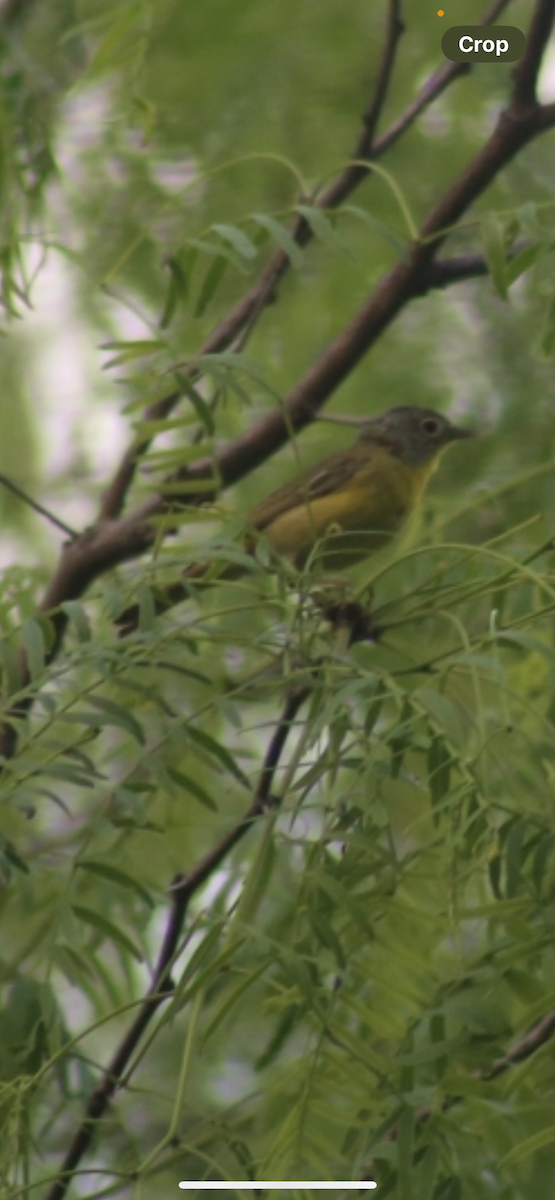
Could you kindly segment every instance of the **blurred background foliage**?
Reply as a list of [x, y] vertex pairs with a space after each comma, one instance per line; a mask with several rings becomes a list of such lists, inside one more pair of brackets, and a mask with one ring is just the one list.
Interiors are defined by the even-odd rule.
[[[380, 641], [344, 649], [308, 602], [262, 569], [239, 583], [202, 591], [190, 605], [154, 622], [148, 584], [174, 574], [198, 551], [225, 555], [236, 547], [241, 513], [293, 469], [350, 440], [350, 433], [319, 423], [222, 499], [217, 511], [188, 513], [175, 538], [98, 585], [83, 603], [72, 602], [65, 654], [47, 669], [48, 623], [34, 619], [34, 605], [54, 563], [59, 536], [2, 489], [2, 660], [5, 705], [12, 703], [17, 645], [29, 653], [36, 704], [0, 781], [1, 866], [0, 1167], [7, 1195], [23, 1195], [57, 1169], [91, 1090], [145, 990], [167, 920], [167, 887], [175, 871], [190, 869], [246, 809], [291, 680], [313, 683], [275, 784], [284, 805], [243, 842], [195, 902], [176, 976], [177, 991], [139, 1065], [104, 1120], [74, 1195], [172, 1194], [179, 1179], [374, 1179], [393, 1200], [545, 1200], [555, 1168], [551, 1113], [555, 1074], [549, 1045], [493, 1082], [482, 1078], [516, 1040], [555, 1005], [555, 912], [553, 548], [554, 154], [551, 133], [514, 160], [447, 244], [446, 253], [491, 246], [495, 231], [532, 240], [531, 264], [502, 296], [504, 280], [478, 279], [414, 301], [332, 399], [328, 410], [369, 416], [399, 402], [436, 406], [483, 435], [447, 455], [417, 521], [394, 549], [354, 572], [355, 586], [371, 588]], [[239, 0], [184, 5], [177, 0], [55, 1], [45, 4], [6, 4], [1, 32], [0, 190], [3, 339], [0, 360], [0, 469], [79, 529], [88, 522], [144, 403], [163, 395], [264, 263], [295, 209], [347, 162], [375, 79], [385, 24], [384, 4]], [[403, 251], [409, 232], [392, 180], [416, 224], [486, 137], [511, 85], [509, 67], [482, 65], [440, 97], [381, 162], [388, 175], [373, 174], [301, 255], [248, 343], [245, 368], [212, 362], [199, 387], [215, 412], [213, 436], [201, 425], [197, 453], [244, 430], [302, 375]], [[472, 23], [483, 15], [479, 0], [450, 4], [444, 23], [417, 0], [406, 0], [398, 63], [381, 126], [386, 129], [443, 61], [439, 42], [446, 23]], [[145, 496], [170, 461], [185, 461], [198, 417], [184, 398], [181, 425], [156, 440], [132, 497]], [[142, 603], [142, 632], [124, 643], [115, 638], [112, 617], [137, 595]], [[525, 29], [533, 4], [511, 3], [504, 20]], [[544, 97], [555, 94], [555, 51], [541, 74]]]

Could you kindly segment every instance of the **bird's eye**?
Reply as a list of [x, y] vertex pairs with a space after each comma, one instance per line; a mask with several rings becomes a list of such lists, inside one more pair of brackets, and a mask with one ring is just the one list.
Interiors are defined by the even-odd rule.
[[431, 436], [435, 435], [438, 431], [440, 426], [438, 421], [433, 418], [427, 418], [422, 422], [422, 427], [426, 434]]

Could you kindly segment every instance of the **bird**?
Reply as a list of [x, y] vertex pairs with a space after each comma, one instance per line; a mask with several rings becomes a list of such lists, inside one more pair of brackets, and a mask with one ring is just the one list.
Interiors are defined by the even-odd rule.
[[350, 448], [336, 451], [304, 470], [256, 504], [247, 517], [246, 526], [251, 532], [247, 547], [253, 551], [257, 535], [263, 534], [275, 554], [289, 560], [297, 570], [303, 571], [314, 558], [325, 570], [337, 571], [355, 564], [388, 544], [417, 505], [438, 463], [442, 451], [453, 442], [475, 436], [474, 431], [457, 427], [436, 410], [413, 406], [397, 406], [363, 422], [357, 439]]
[[[417, 505], [438, 463], [442, 451], [452, 443], [475, 436], [474, 431], [457, 427], [436, 410], [414, 406], [397, 406], [362, 422], [357, 439], [350, 448], [334, 452], [310, 466], [258, 502], [246, 517], [245, 550], [254, 557], [260, 535], [265, 536], [274, 557], [287, 559], [298, 572], [311, 568], [314, 561], [326, 571], [337, 572], [354, 565], [388, 544]], [[189, 596], [189, 582], [212, 577], [211, 563], [193, 563], [185, 568], [179, 581], [166, 587], [155, 598], [156, 611], [162, 611]], [[121, 637], [136, 628], [139, 618], [138, 605], [126, 609], [117, 620]], [[234, 562], [217, 570], [217, 580], [236, 580], [246, 569]]]

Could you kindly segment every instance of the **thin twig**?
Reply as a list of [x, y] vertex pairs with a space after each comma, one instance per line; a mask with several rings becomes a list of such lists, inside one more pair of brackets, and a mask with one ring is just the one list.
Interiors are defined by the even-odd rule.
[[[485, 1083], [490, 1082], [505, 1073], [515, 1065], [526, 1060], [551, 1040], [555, 1033], [555, 1012], [550, 1012], [538, 1020], [535, 1025], [489, 1068], [485, 1068], [472, 1073], [472, 1077]], [[465, 1096], [446, 1096], [438, 1110], [432, 1106], [424, 1106], [416, 1114], [415, 1120], [418, 1128], [428, 1122], [432, 1116], [439, 1112], [443, 1113], [464, 1102]], [[397, 1141], [398, 1130], [396, 1125], [387, 1135], [387, 1141]], [[366, 1178], [373, 1170], [371, 1163], [364, 1171], [360, 1178]], [[351, 1194], [347, 1192], [340, 1194], [339, 1200], [351, 1200]]]
[[493, 1063], [491, 1068], [480, 1073], [478, 1077], [486, 1081], [494, 1080], [507, 1071], [514, 1065], [527, 1059], [550, 1040], [555, 1033], [555, 1012], [550, 1012], [543, 1017], [520, 1039], [502, 1056]]
[[77, 531], [74, 530], [57, 517], [49, 510], [31, 497], [18, 485], [5, 475], [0, 473], [0, 484], [4, 486], [25, 503], [29, 507], [44, 517], [51, 523], [73, 539], [78, 536]]
[[[373, 160], [381, 157], [412, 125], [415, 121], [456, 79], [471, 73], [473, 64], [448, 62], [426, 80], [416, 97], [403, 113], [375, 143], [372, 150]], [[486, 11], [478, 25], [490, 25], [510, 4], [512, 0], [495, 0]]]

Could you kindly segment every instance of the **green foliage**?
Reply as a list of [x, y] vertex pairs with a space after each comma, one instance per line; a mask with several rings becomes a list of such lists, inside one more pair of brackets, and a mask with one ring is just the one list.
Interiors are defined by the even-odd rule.
[[[312, 699], [299, 717], [295, 754], [275, 788], [284, 812], [265, 816], [194, 908], [193, 940], [176, 970], [176, 991], [157, 1035], [159, 1062], [143, 1061], [140, 1084], [151, 1096], [153, 1157], [139, 1167], [195, 1178], [213, 1170], [235, 1179], [234, 1144], [246, 1145], [259, 1179], [375, 1177], [391, 1195], [401, 1195], [409, 1173], [415, 1195], [453, 1179], [480, 1195], [482, 1174], [498, 1180], [529, 1179], [529, 1158], [551, 1141], [537, 1104], [538, 1130], [529, 1114], [514, 1138], [521, 1096], [552, 1087], [550, 1060], [542, 1055], [495, 1085], [478, 1081], [514, 1039], [550, 1008], [554, 985], [550, 911], [555, 897], [555, 845], [550, 748], [554, 725], [551, 548], [524, 562], [496, 545], [465, 549], [440, 542], [384, 567], [374, 614], [382, 629], [380, 641], [342, 650], [311, 605], [288, 596], [265, 573], [200, 593], [192, 608], [117, 643], [108, 627], [88, 640], [74, 639], [3, 778], [3, 832], [28, 859], [28, 876], [12, 864], [3, 937], [4, 978], [50, 976], [84, 992], [97, 1019], [125, 1008], [138, 989], [135, 962], [150, 958], [158, 940], [164, 888], [175, 871], [188, 868], [241, 816], [289, 681], [309, 681]], [[156, 1080], [162, 1073], [165, 1093], [183, 1052], [175, 1125], [180, 1154], [166, 1142]], [[37, 1111], [51, 1109], [61, 1082], [54, 1053], [51, 1070], [41, 1071]], [[221, 1096], [218, 1080], [230, 1053], [238, 1067]], [[133, 1117], [128, 1098], [130, 1129], [114, 1142], [130, 1161]], [[69, 842], [64, 810], [81, 815]], [[32, 810], [33, 850], [20, 817]], [[435, 1116], [420, 1127], [417, 1113], [429, 1105]], [[220, 646], [229, 664], [224, 678]]]

